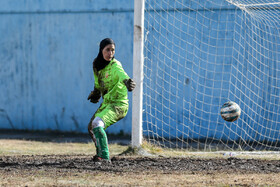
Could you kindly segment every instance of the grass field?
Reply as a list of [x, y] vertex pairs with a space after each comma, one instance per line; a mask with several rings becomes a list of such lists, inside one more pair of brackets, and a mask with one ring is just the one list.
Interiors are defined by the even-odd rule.
[[56, 142], [12, 139], [0, 139], [0, 186], [254, 186], [258, 185], [263, 186], [279, 186], [280, 182], [280, 156], [277, 154], [265, 155], [267, 156], [239, 154], [233, 157], [225, 156], [221, 153], [206, 153], [166, 150], [147, 145], [145, 145], [145, 149], [154, 155], [152, 156], [142, 156], [131, 154], [123, 155], [124, 152], [130, 148], [126, 145], [110, 144], [109, 147], [112, 160], [111, 164], [93, 162], [91, 159], [94, 154], [94, 148], [92, 143], [83, 142], [83, 143]]

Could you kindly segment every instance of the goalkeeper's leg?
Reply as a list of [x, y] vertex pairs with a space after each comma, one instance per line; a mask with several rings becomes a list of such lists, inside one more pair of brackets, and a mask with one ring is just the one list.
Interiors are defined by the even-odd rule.
[[[93, 141], [95, 138], [95, 144], [97, 151], [97, 156], [104, 159], [109, 160], [109, 155], [108, 142], [106, 133], [104, 129], [104, 123], [100, 117], [96, 117], [92, 122], [91, 129], [89, 127], [89, 132], [92, 137]], [[91, 130], [92, 129], [94, 130]]]
[[120, 103], [112, 105], [113, 104], [103, 104], [102, 102], [102, 104], [96, 112], [92, 118], [90, 123], [88, 126], [88, 130], [91, 137], [95, 143], [97, 156], [104, 159], [109, 160], [109, 153], [107, 136], [105, 130], [107, 128], [121, 119], [126, 116], [128, 109], [128, 104], [126, 103]]

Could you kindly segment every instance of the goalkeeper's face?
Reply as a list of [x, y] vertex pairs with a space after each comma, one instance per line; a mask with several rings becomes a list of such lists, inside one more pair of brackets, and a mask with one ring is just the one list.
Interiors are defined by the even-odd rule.
[[107, 61], [111, 61], [114, 56], [115, 52], [115, 45], [113, 44], [108, 44], [108, 46], [107, 44], [103, 50], [102, 49], [103, 58]]

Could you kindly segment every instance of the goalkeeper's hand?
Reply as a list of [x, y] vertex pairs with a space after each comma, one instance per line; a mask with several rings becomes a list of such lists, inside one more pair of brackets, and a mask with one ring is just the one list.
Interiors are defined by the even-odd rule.
[[129, 92], [133, 91], [136, 86], [136, 84], [130, 77], [129, 79], [125, 79], [124, 82], [125, 86], [127, 87], [128, 91], [131, 91]]
[[100, 99], [101, 95], [101, 93], [98, 89], [94, 88], [93, 92], [92, 90], [87, 99], [87, 100], [91, 100], [89, 101], [93, 103], [98, 103]]

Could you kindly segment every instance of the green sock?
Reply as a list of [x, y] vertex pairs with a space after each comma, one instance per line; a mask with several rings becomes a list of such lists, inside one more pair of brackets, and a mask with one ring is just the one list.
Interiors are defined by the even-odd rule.
[[107, 137], [105, 130], [101, 127], [97, 127], [93, 129], [94, 134], [96, 138], [96, 146], [98, 150], [98, 156], [105, 159], [109, 160], [109, 153]]

